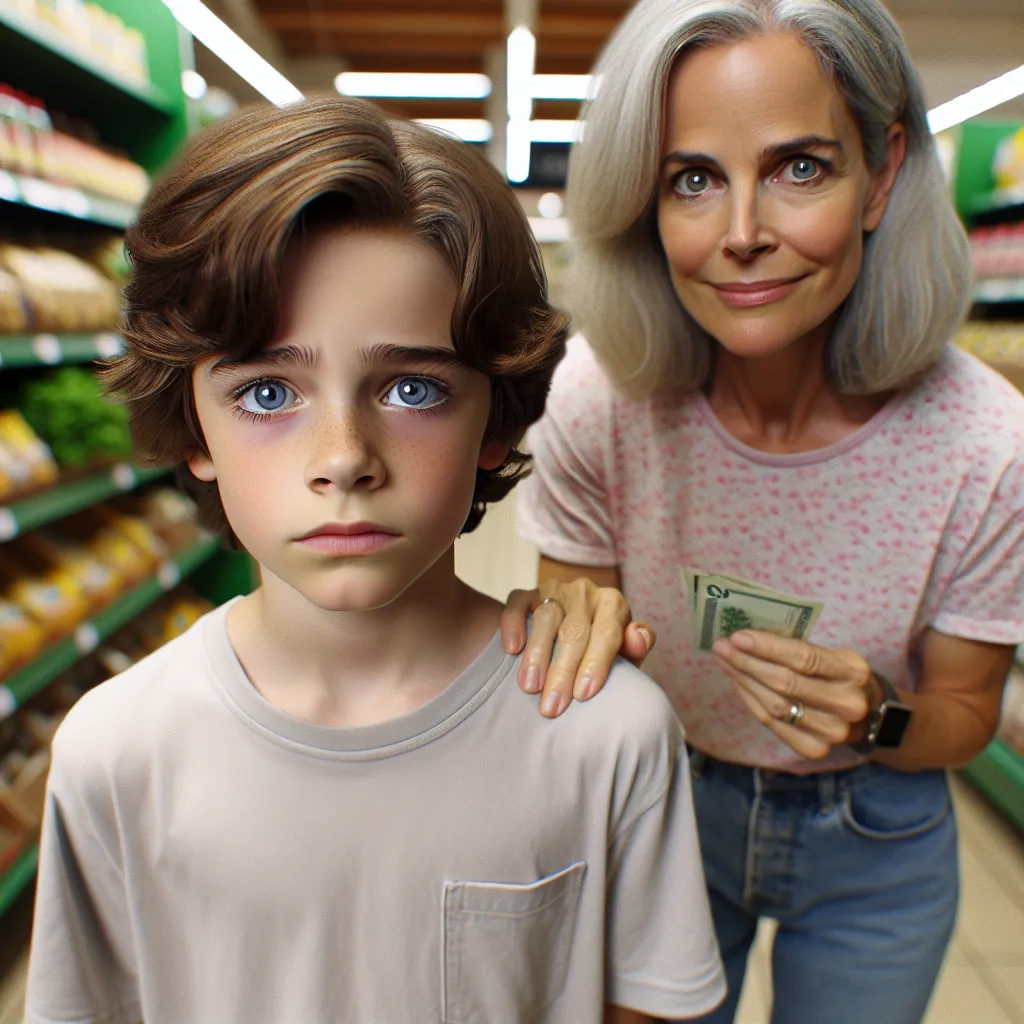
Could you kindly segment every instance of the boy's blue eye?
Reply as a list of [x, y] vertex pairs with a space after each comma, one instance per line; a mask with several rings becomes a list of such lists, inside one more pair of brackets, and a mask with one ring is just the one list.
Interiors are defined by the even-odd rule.
[[277, 412], [293, 403], [295, 398], [295, 393], [279, 381], [271, 380], [265, 380], [254, 384], [238, 397], [242, 408], [247, 411], [256, 414], [265, 414]]
[[389, 390], [385, 399], [386, 404], [400, 407], [420, 409], [429, 408], [442, 403], [445, 397], [443, 390], [438, 384], [426, 378], [418, 377], [407, 377], [399, 380]]

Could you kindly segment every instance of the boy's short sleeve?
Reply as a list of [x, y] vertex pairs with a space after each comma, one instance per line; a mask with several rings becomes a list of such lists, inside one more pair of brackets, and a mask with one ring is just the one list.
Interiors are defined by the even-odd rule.
[[101, 767], [78, 747], [82, 731], [69, 718], [55, 736], [44, 814], [24, 1024], [138, 1024], [141, 1018], [129, 914], [115, 828], [111, 795]]
[[[1016, 644], [1024, 642], [1024, 455], [1020, 455], [1006, 468], [993, 490], [984, 489], [985, 508], [969, 540], [954, 577], [945, 588], [932, 623], [935, 629], [948, 635], [995, 644]], [[950, 527], [955, 531], [957, 524], [954, 517]]]
[[618, 563], [609, 490], [608, 472], [612, 392], [583, 337], [571, 338], [566, 355], [556, 370], [544, 416], [528, 433], [528, 447], [534, 459], [530, 476], [519, 485], [517, 503], [519, 532], [547, 557], [570, 564], [607, 567]]
[[606, 1002], [669, 1019], [702, 1015], [717, 1006], [725, 996], [726, 982], [710, 912], [694, 817], [689, 766], [681, 728], [675, 721], [678, 741], [661, 796], [620, 827], [610, 849], [606, 950], [607, 974]]

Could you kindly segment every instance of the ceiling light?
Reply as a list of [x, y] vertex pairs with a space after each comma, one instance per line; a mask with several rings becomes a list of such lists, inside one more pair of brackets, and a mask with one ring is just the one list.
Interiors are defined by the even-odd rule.
[[554, 99], [583, 100], [587, 98], [592, 76], [588, 75], [556, 74], [534, 74], [532, 82], [532, 94], [534, 99]]
[[510, 182], [520, 183], [528, 179], [530, 170], [531, 140], [530, 136], [531, 124], [528, 120], [517, 119], [508, 121], [506, 132], [506, 173]]
[[532, 109], [532, 85], [534, 72], [536, 45], [534, 34], [527, 27], [519, 26], [510, 33], [507, 43], [507, 63], [506, 67], [508, 124], [506, 135], [506, 175], [511, 182], [524, 182], [529, 176], [531, 131], [530, 120]]
[[530, 122], [530, 137], [532, 142], [545, 143], [571, 143], [577, 140], [578, 133], [582, 128], [582, 122], [571, 120], [555, 120], [537, 119]]
[[186, 96], [192, 99], [197, 100], [202, 99], [205, 95], [207, 91], [207, 81], [199, 74], [192, 69], [187, 69], [182, 72], [181, 78], [182, 80], [182, 89]]
[[484, 119], [422, 118], [417, 120], [418, 123], [446, 132], [468, 142], [486, 142], [491, 139], [493, 132], [491, 123]]
[[267, 99], [280, 106], [302, 99], [302, 93], [278, 71], [254, 50], [199, 0], [162, 0], [179, 23]]
[[928, 124], [932, 133], [938, 133], [950, 127], [1024, 94], [1024, 65], [1013, 70], [934, 108], [928, 114]]
[[474, 73], [412, 73], [342, 72], [335, 79], [335, 87], [339, 93], [350, 96], [415, 98], [419, 97], [483, 99], [491, 93], [491, 81], [486, 75]]
[[542, 218], [549, 219], [556, 219], [562, 216], [564, 209], [564, 204], [561, 196], [555, 192], [548, 192], [541, 195], [537, 204], [538, 212]]

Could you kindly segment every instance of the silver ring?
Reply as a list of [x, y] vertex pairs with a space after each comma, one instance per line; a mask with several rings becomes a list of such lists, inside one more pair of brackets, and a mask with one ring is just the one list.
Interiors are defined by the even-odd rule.
[[538, 608], [548, 604], [552, 604], [559, 608], [562, 612], [563, 616], [565, 615], [565, 611], [563, 607], [556, 599], [549, 597], [542, 599]]
[[798, 724], [804, 717], [805, 713], [805, 707], [800, 701], [794, 701], [791, 705], [789, 712], [785, 720], [787, 724], [794, 725]]

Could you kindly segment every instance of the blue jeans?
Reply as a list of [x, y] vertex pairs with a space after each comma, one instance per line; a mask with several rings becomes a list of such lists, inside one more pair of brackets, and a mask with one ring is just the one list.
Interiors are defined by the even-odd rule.
[[953, 928], [958, 898], [957, 834], [945, 772], [902, 773], [873, 763], [845, 771], [799, 776], [726, 764], [693, 751], [691, 758], [695, 806], [712, 910], [730, 989], [723, 1006], [700, 1020], [709, 1024], [732, 1024], [759, 915], [779, 922], [772, 957], [774, 997], [773, 1024], [921, 1024]]

